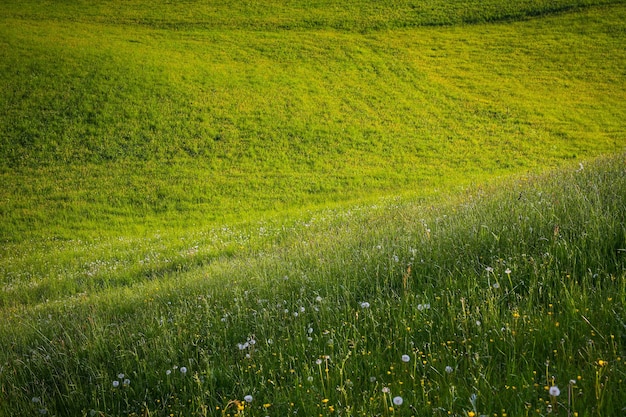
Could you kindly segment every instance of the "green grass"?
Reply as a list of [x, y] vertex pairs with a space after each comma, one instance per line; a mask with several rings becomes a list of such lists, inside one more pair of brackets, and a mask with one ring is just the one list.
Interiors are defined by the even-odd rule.
[[[323, 3], [300, 6], [296, 3], [266, 3], [263, 13], [251, 13], [254, 4], [190, 4], [186, 9], [170, 6], [147, 7], [142, 3], [104, 3], [99, 7], [76, 2], [42, 4], [21, 2], [4, 7], [0, 29], [0, 174], [3, 185], [0, 195], [0, 240], [13, 243], [31, 239], [128, 235], [159, 228], [187, 230], [212, 224], [257, 220], [271, 214], [401, 194], [424, 195], [497, 177], [558, 166], [573, 159], [623, 150], [626, 114], [624, 33], [625, 9], [623, 3], [589, 6], [582, 2], [528, 2], [506, 7], [501, 4], [423, 3], [421, 12], [405, 13], [411, 4], [380, 3], [380, 10], [359, 2]], [[289, 16], [294, 25], [274, 22], [273, 16]], [[482, 21], [495, 23], [443, 25]], [[441, 22], [432, 13], [449, 18]]]
[[[207, 231], [177, 240], [167, 236], [116, 242], [68, 242], [54, 254], [34, 249], [22, 259], [3, 260], [5, 298], [0, 329], [0, 338], [6, 342], [0, 356], [0, 415], [31, 415], [45, 409], [49, 415], [307, 415], [453, 415], [542, 416], [547, 414], [590, 416], [620, 415], [623, 411], [626, 281], [626, 225], [626, 159], [623, 155], [540, 176], [526, 176], [488, 188], [477, 187], [449, 202], [396, 200], [344, 210], [326, 210], [286, 222]], [[76, 295], [62, 287], [83, 281], [94, 285]], [[560, 397], [550, 397], [548, 387], [560, 387]], [[103, 277], [125, 277], [125, 281], [106, 282]], [[400, 407], [390, 402], [398, 395], [404, 399]], [[246, 395], [253, 395], [252, 403], [243, 402]]]
[[490, 1], [198, 1], [149, 3], [145, 1], [0, 1], [0, 416], [237, 416], [614, 416], [623, 414], [626, 341], [626, 71], [626, 4], [622, 1], [576, 0]]

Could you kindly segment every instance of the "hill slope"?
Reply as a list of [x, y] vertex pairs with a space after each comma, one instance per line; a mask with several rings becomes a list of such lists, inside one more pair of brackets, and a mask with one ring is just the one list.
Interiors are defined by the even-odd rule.
[[[38, 251], [2, 259], [3, 291], [0, 326], [0, 416], [46, 413], [59, 416], [90, 415], [360, 415], [565, 415], [596, 416], [619, 415], [623, 412], [624, 355], [626, 343], [626, 157], [622, 155], [539, 177], [524, 177], [489, 188], [476, 188], [454, 202], [423, 204], [407, 201], [314, 213], [293, 223], [264, 223], [248, 229], [223, 229], [173, 240], [161, 239], [93, 243], [69, 242], [55, 254]], [[216, 256], [215, 245], [219, 238], [226, 249]]]
[[[104, 234], [127, 235], [168, 228], [194, 229], [206, 225], [259, 218], [270, 213], [405, 193], [422, 195], [499, 176], [556, 166], [570, 159], [623, 150], [626, 114], [625, 39], [626, 6], [621, 2], [606, 4], [575, 1], [543, 2], [378, 2], [375, 8], [368, 2], [188, 2], [185, 8], [163, 3], [158, 6], [141, 2], [101, 2], [98, 6], [74, 1], [59, 3], [24, 2], [3, 4], [0, 29], [0, 201], [0, 240], [17, 243], [30, 238], [89, 238]], [[497, 22], [466, 25], [462, 22]]]

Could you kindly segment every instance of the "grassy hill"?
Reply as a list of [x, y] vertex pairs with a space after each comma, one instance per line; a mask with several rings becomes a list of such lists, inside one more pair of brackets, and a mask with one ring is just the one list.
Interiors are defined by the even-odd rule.
[[626, 342], [626, 71], [626, 2], [620, 1], [535, 0], [531, 1], [220, 1], [0, 1], [0, 345], [0, 416], [29, 415], [80, 416], [412, 416], [610, 416], [623, 414]]
[[226, 228], [180, 237], [167, 236], [99, 243], [67, 242], [52, 253], [33, 247], [28, 253], [2, 261], [3, 293], [0, 326], [0, 415], [116, 416], [137, 415], [164, 416], [222, 415], [261, 416], [301, 415], [470, 416], [620, 415], [624, 409], [626, 318], [626, 159], [623, 155], [536, 177], [526, 176], [488, 188], [478, 187], [452, 201], [428, 204], [403, 200], [313, 213], [286, 223], [264, 222], [248, 228]]
[[606, 4], [575, 1], [491, 2], [344, 2], [199, 2], [151, 4], [140, 2], [3, 2], [0, 31], [0, 166], [0, 240], [17, 243], [29, 238], [66, 238], [137, 234], [164, 228], [194, 229], [206, 225], [258, 219], [272, 213], [406, 193], [423, 195], [500, 176], [558, 166], [569, 160], [623, 150], [626, 113], [624, 32], [625, 10], [623, 2]]

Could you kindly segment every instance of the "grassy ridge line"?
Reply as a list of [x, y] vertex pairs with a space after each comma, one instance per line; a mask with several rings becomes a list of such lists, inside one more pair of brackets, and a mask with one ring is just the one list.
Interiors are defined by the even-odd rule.
[[[233, 400], [252, 393], [255, 401], [246, 406], [246, 415], [316, 414], [323, 404], [345, 413], [386, 413], [391, 400], [380, 391], [383, 386], [404, 398], [405, 404], [394, 412], [404, 416], [409, 404], [423, 414], [465, 415], [469, 412], [544, 415], [549, 404], [557, 412], [575, 411], [581, 415], [619, 415], [623, 407], [621, 388], [626, 371], [623, 357], [626, 335], [623, 325], [626, 314], [626, 226], [626, 154], [549, 174], [504, 183], [494, 189], [476, 188], [457, 202], [429, 207], [408, 202], [354, 211], [322, 213], [292, 228], [271, 230], [270, 246], [258, 245], [255, 253], [180, 272], [172, 271], [158, 280], [30, 307], [21, 311], [6, 310], [0, 325], [0, 340], [11, 341], [10, 349], [0, 352], [1, 416], [44, 409], [62, 416], [93, 412], [109, 415], [144, 413], [185, 415], [223, 409]], [[130, 379], [130, 386], [116, 391], [111, 385], [121, 371]], [[328, 376], [320, 378], [316, 359], [330, 358]], [[561, 386], [562, 396], [552, 400], [543, 385]], [[571, 378], [576, 401], [568, 405], [565, 398]], [[252, 339], [258, 344], [240, 351], [236, 345]], [[183, 378], [175, 365], [189, 368], [188, 378]], [[411, 357], [407, 366], [399, 359], [403, 353]], [[477, 394], [477, 404], [468, 403], [471, 394]]]
[[78, 1], [64, 2], [61, 8], [57, 3], [23, 2], [5, 4], [4, 11], [6, 15], [26, 19], [60, 20], [76, 22], [93, 21], [106, 24], [143, 25], [153, 28], [170, 30], [217, 29], [283, 30], [288, 29], [329, 29], [347, 31], [366, 31], [424, 26], [432, 26], [509, 21], [566, 12], [595, 6], [624, 3], [620, 0], [545, 0], [506, 2], [501, 0], [477, 1], [445, 1], [441, 0], [415, 1], [383, 1], [373, 2], [360, 0], [344, 1], [330, 0], [314, 2], [284, 2], [269, 0], [254, 2], [226, 1], [218, 2], [190, 1], [182, 4], [163, 2], [147, 5], [145, 1], [139, 0], [121, 2], [114, 0], [95, 4]]
[[133, 30], [105, 25], [16, 21], [1, 29], [3, 44], [1, 111], [2, 183], [0, 206], [2, 242], [18, 242], [33, 238], [88, 238], [100, 234], [129, 234], [162, 226], [189, 228], [302, 207], [357, 200], [369, 195], [417, 193], [482, 181], [491, 176], [555, 166], [573, 158], [623, 150], [626, 114], [623, 69], [624, 6], [591, 8], [580, 13], [510, 24], [402, 30], [364, 35], [326, 31], [285, 31], [274, 33], [251, 31], [161, 31], [138, 27]]

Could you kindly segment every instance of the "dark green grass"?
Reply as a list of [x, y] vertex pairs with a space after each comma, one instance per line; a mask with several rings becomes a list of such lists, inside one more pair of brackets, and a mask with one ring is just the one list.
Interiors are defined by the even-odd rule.
[[[427, 204], [398, 200], [383, 204], [317, 212], [287, 224], [266, 223], [253, 228], [215, 231], [212, 238], [185, 236], [186, 252], [155, 240], [92, 245], [70, 241], [59, 254], [30, 259], [29, 264], [54, 263], [61, 253], [84, 252], [102, 259], [86, 271], [66, 263], [66, 276], [88, 277], [125, 259], [125, 254], [152, 249], [144, 264], [172, 263], [158, 257], [180, 253], [176, 266], [148, 279], [140, 271], [126, 283], [39, 303], [36, 299], [2, 310], [0, 337], [7, 342], [0, 355], [0, 415], [35, 414], [44, 409], [51, 415], [236, 415], [238, 401], [251, 394], [254, 401], [244, 405], [240, 415], [453, 415], [564, 415], [595, 416], [618, 415], [623, 411], [626, 298], [625, 252], [626, 162], [623, 154], [537, 177], [527, 176], [490, 187], [476, 187], [452, 201]], [[198, 263], [219, 235], [249, 251]], [[550, 386], [560, 387], [560, 397], [549, 396]], [[26, 294], [30, 285], [25, 281], [15, 294]], [[404, 398], [400, 407], [390, 403], [395, 395]], [[63, 286], [62, 276], [50, 284]], [[4, 266], [19, 263], [19, 257]]]
[[[141, 3], [89, 5], [69, 2], [62, 4], [19, 3], [6, 5], [0, 28], [0, 180], [0, 240], [14, 243], [33, 238], [90, 238], [105, 234], [124, 235], [164, 228], [185, 230], [210, 224], [257, 219], [268, 214], [407, 193], [423, 195], [518, 172], [536, 171], [582, 157], [624, 149], [625, 96], [624, 4], [583, 7], [585, 3], [558, 3], [566, 12], [537, 18], [486, 24], [424, 27], [438, 22], [429, 16], [408, 27], [391, 22], [386, 30], [340, 31], [329, 22], [309, 25], [307, 16], [333, 9], [327, 4], [269, 3], [255, 19], [271, 22], [249, 27], [245, 2], [225, 17], [232, 4], [144, 7]], [[495, 6], [444, 2], [427, 7], [457, 23], [472, 20], [499, 21]], [[335, 18], [357, 20], [367, 27], [375, 14], [369, 3], [345, 2]], [[273, 25], [271, 17], [280, 6], [303, 13], [283, 13], [300, 22], [296, 31]], [[516, 11], [504, 13], [519, 18], [544, 13], [548, 2], [518, 3]], [[203, 24], [213, 12], [234, 23]], [[177, 31], [156, 23], [157, 14], [163, 22], [184, 22]], [[382, 3], [383, 15], [392, 20], [391, 4]], [[463, 12], [486, 15], [482, 18], [454, 17]]]

